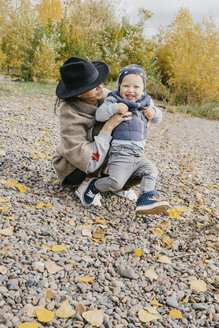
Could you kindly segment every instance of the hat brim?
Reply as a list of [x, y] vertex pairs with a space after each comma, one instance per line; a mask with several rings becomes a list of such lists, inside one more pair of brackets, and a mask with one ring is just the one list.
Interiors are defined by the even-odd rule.
[[109, 69], [107, 65], [104, 62], [94, 61], [93, 64], [96, 68], [98, 70], [99, 74], [96, 80], [93, 82], [91, 84], [72, 89], [71, 87], [66, 86], [62, 79], [58, 84], [56, 90], [56, 95], [61, 99], [67, 99], [78, 95], [86, 92], [93, 89], [105, 81], [109, 74]]

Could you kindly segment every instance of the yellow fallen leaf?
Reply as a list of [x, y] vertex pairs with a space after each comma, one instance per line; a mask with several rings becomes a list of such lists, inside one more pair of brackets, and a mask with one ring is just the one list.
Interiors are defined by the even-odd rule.
[[162, 263], [171, 264], [171, 258], [167, 257], [169, 256], [163, 255], [158, 258], [158, 262]]
[[44, 207], [45, 204], [44, 203], [40, 203], [36, 206], [34, 207], [37, 209]]
[[59, 252], [63, 251], [67, 252], [67, 250], [66, 246], [62, 245], [55, 245], [51, 247], [51, 251], [55, 252]]
[[154, 299], [149, 303], [153, 306], [163, 306], [155, 299]]
[[154, 270], [154, 267], [152, 266], [149, 268], [150, 269], [145, 272], [145, 276], [148, 277], [148, 278], [154, 280], [152, 279], [157, 280], [158, 279], [158, 275], [157, 274]]
[[152, 233], [156, 236], [162, 236], [164, 233], [164, 231], [159, 228], [155, 228], [154, 232]]
[[61, 270], [63, 270], [63, 267], [56, 265], [56, 263], [50, 260], [46, 262], [45, 266], [47, 269], [49, 273], [53, 274]]
[[6, 206], [0, 207], [2, 214], [6, 213], [8, 211], [9, 207], [8, 205], [4, 205]]
[[160, 319], [160, 316], [146, 312], [145, 310], [141, 309], [140, 311], [139, 309], [138, 316], [140, 321], [145, 323], [149, 323], [151, 321], [155, 320]]
[[168, 229], [169, 228], [171, 224], [170, 221], [166, 221], [162, 222], [159, 226], [164, 229]]
[[44, 208], [48, 207], [52, 207], [52, 204], [48, 203], [49, 204], [45, 204], [42, 202], [40, 203], [36, 206], [34, 207], [37, 209], [41, 209], [39, 208], [46, 207]]
[[53, 183], [55, 184], [59, 184], [60, 183], [59, 180], [54, 180]]
[[49, 322], [54, 319], [55, 314], [54, 312], [46, 309], [41, 309], [37, 308], [36, 310], [36, 314], [37, 318], [40, 322]]
[[26, 192], [27, 188], [27, 187], [21, 184], [17, 184], [15, 185], [17, 189], [21, 192]]
[[167, 245], [169, 247], [167, 248], [172, 248], [173, 244], [174, 241], [168, 236], [164, 236], [163, 239], [163, 243]]
[[197, 227], [201, 227], [205, 226], [205, 224], [198, 222], [197, 223]]
[[104, 238], [96, 239], [98, 238], [91, 238], [92, 241], [97, 243], [106, 242], [106, 239]]
[[186, 296], [183, 300], [182, 303], [185, 305], [188, 303], [189, 297], [190, 296]]
[[167, 212], [168, 216], [173, 217], [171, 218], [176, 218], [177, 219], [180, 215], [180, 211], [175, 207], [176, 208], [169, 209]]
[[52, 246], [46, 245], [48, 244], [42, 244], [42, 248], [46, 250], [51, 250]]
[[180, 310], [173, 309], [173, 311], [172, 309], [169, 313], [169, 316], [172, 318], [180, 319], [184, 319], [183, 318], [182, 314]]
[[104, 231], [95, 231], [93, 234], [93, 238], [97, 239], [102, 238], [105, 236], [105, 235]]
[[95, 310], [93, 311], [86, 311], [82, 313], [82, 317], [89, 323], [94, 326], [99, 327], [102, 325], [104, 318], [104, 314], [102, 310]]
[[17, 328], [38, 328], [39, 327], [39, 323], [31, 322], [24, 322], [26, 323], [19, 324]]
[[155, 314], [159, 314], [157, 311], [157, 309], [152, 307], [144, 307], [144, 310], [148, 312], [148, 313]]
[[135, 249], [135, 254], [140, 257], [141, 255], [142, 257], [143, 251], [139, 249]]
[[8, 186], [9, 187], [13, 187], [19, 182], [16, 180], [8, 180], [10, 181], [6, 181], [6, 183]]
[[212, 189], [217, 188], [217, 187], [211, 184], [208, 186]]
[[54, 298], [55, 295], [54, 294], [52, 290], [47, 288], [45, 291], [45, 297], [46, 299], [50, 299]]
[[200, 292], [204, 292], [207, 291], [207, 286], [205, 282], [202, 280], [199, 279], [195, 280], [189, 281], [190, 287], [191, 290], [195, 290]]
[[171, 187], [169, 186], [163, 186], [164, 188], [169, 189]]
[[88, 283], [94, 280], [96, 278], [94, 277], [84, 276], [77, 279], [80, 281], [86, 283]]
[[96, 225], [97, 224], [99, 224], [104, 225], [106, 222], [104, 219], [98, 218], [95, 220]]
[[59, 309], [58, 308], [55, 314], [60, 318], [61, 318], [65, 319], [70, 317], [74, 315], [75, 315], [76, 312], [75, 311], [69, 303], [67, 299], [61, 304], [61, 305]]
[[7, 236], [12, 236], [13, 234], [13, 229], [15, 228], [11, 227], [10, 228], [0, 229], [0, 235]]
[[3, 217], [3, 219], [12, 221], [16, 221], [15, 220], [14, 216], [9, 216], [7, 217]]
[[8, 201], [3, 198], [0, 197], [0, 203], [7, 203]]
[[212, 260], [210, 260], [203, 258], [202, 261], [204, 264], [214, 263], [214, 261]]
[[44, 204], [44, 207], [48, 208], [46, 207], [52, 207], [52, 204], [50, 203], [46, 203], [48, 204]]

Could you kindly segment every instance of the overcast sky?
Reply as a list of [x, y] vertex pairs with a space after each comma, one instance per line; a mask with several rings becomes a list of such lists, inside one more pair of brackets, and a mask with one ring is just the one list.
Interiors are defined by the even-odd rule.
[[138, 8], [143, 8], [149, 10], [154, 13], [153, 17], [151, 19], [146, 25], [146, 33], [148, 37], [156, 33], [159, 25], [167, 26], [173, 21], [174, 17], [181, 7], [188, 8], [193, 19], [195, 23], [200, 22], [205, 18], [213, 17], [216, 24], [219, 28], [219, 0], [122, 0], [123, 4], [129, 14], [133, 15], [137, 12]]

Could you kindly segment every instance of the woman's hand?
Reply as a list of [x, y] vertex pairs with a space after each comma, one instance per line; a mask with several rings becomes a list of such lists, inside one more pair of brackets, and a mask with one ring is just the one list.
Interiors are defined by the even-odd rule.
[[111, 135], [111, 134], [115, 127], [117, 127], [121, 122], [131, 120], [132, 118], [132, 113], [130, 112], [126, 112], [125, 116], [117, 113], [112, 116], [108, 121], [106, 121], [102, 129], [105, 132]]
[[152, 107], [144, 107], [142, 111], [144, 115], [147, 119], [148, 121], [146, 127], [148, 128], [150, 124], [151, 120], [152, 120], [156, 113], [156, 110]]

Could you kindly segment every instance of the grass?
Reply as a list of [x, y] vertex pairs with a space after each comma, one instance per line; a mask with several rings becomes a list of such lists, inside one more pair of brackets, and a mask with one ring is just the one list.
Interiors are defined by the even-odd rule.
[[[55, 95], [55, 91], [57, 82], [44, 83], [32, 82], [14, 81], [7, 78], [0, 78], [0, 94], [4, 94], [8, 96], [13, 96], [15, 95], [19, 96], [24, 95], [38, 95], [42, 94], [47, 95]], [[171, 106], [165, 103], [166, 109], [168, 112], [175, 113], [179, 113], [183, 114], [187, 116], [195, 116], [203, 118], [215, 120], [219, 120], [219, 108], [218, 104], [214, 105], [211, 104], [207, 105], [199, 105], [175, 106]], [[117, 82], [112, 82], [105, 86], [111, 90], [117, 89]], [[155, 104], [163, 104], [163, 102], [154, 100]]]
[[57, 84], [56, 82], [46, 83], [30, 82], [16, 81], [12, 81], [8, 79], [0, 79], [0, 93], [8, 96], [19, 95], [37, 95], [41, 94], [48, 95], [55, 95], [55, 89]]
[[218, 104], [207, 104], [203, 105], [196, 105], [176, 106], [166, 106], [168, 112], [174, 113], [178, 113], [176, 112], [183, 114], [187, 116], [193, 116], [207, 119], [212, 120], [219, 120], [219, 108]]

